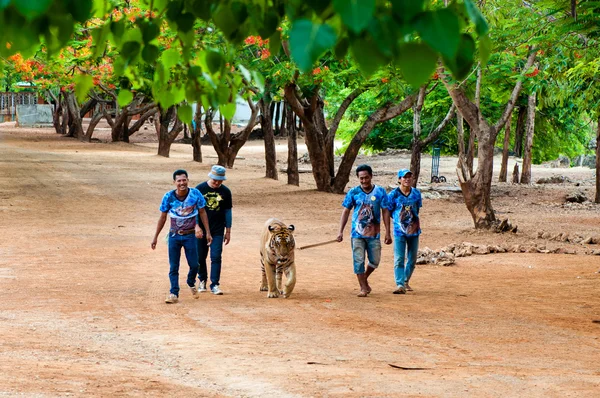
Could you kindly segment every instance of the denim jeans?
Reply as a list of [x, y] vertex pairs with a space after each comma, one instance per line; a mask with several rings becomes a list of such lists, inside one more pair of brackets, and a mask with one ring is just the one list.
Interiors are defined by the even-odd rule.
[[212, 242], [209, 247], [205, 238], [197, 239], [199, 264], [198, 274], [200, 281], [207, 281], [208, 277], [207, 272], [207, 265], [206, 261], [210, 250], [211, 269], [210, 276], [211, 283], [209, 288], [211, 289], [215, 286], [219, 285], [222, 262], [223, 236], [212, 236]]
[[[409, 281], [414, 270], [418, 251], [419, 236], [410, 237], [402, 236], [396, 236], [394, 244], [394, 271], [395, 281], [397, 286], [404, 286]], [[406, 258], [406, 266], [405, 263], [405, 256]]]
[[365, 273], [365, 251], [369, 261], [369, 265], [373, 268], [377, 268], [380, 262], [381, 254], [381, 243], [379, 239], [352, 238], [351, 240], [353, 255], [354, 274], [361, 274]]
[[198, 272], [198, 256], [196, 244], [196, 239], [194, 234], [180, 235], [169, 233], [168, 248], [170, 266], [169, 277], [171, 286], [170, 293], [177, 295], [179, 295], [179, 272], [181, 252], [182, 246], [189, 266], [189, 270], [187, 278], [187, 283], [189, 287], [194, 286], [195, 282], [195, 278]]

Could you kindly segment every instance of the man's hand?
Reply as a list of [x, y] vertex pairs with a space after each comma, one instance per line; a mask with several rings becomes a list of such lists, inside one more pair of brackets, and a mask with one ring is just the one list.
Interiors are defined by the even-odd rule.
[[386, 233], [384, 241], [384, 243], [388, 245], [392, 243], [392, 238], [390, 233]]
[[202, 230], [198, 224], [196, 224], [195, 229], [195, 234], [196, 238], [200, 239], [203, 238], [204, 234]]
[[151, 243], [151, 246], [152, 250], [155, 250], [157, 243], [157, 239], [158, 238], [154, 237]]
[[342, 242], [343, 240], [343, 233], [344, 232], [340, 233], [339, 234], [336, 239], [337, 239], [338, 242]]
[[224, 244], [227, 245], [230, 241], [230, 231], [226, 231], [228, 232], [225, 232], [224, 239]]
[[212, 242], [213, 238], [212, 240], [212, 235], [209, 233], [207, 233], [206, 238], [208, 247], [209, 246], [210, 246]]

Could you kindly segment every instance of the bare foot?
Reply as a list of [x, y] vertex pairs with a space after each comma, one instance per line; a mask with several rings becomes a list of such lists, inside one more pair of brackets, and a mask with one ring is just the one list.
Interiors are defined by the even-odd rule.
[[358, 295], [357, 293], [357, 297], [366, 297], [368, 296], [368, 292], [366, 291], [361, 291]]

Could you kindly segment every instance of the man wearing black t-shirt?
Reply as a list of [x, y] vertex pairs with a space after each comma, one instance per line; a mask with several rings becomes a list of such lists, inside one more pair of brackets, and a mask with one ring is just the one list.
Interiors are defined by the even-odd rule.
[[230, 238], [232, 219], [232, 197], [231, 192], [223, 183], [226, 178], [226, 168], [216, 165], [211, 168], [208, 181], [200, 184], [196, 187], [202, 194], [206, 202], [206, 211], [208, 218], [209, 226], [212, 237], [212, 241], [209, 245], [205, 238], [197, 239], [199, 262], [199, 269], [198, 274], [200, 282], [198, 288], [198, 292], [207, 292], [206, 285], [208, 278], [207, 265], [206, 261], [210, 250], [211, 269], [210, 274], [210, 289], [213, 294], [218, 295], [223, 294], [219, 286], [221, 270], [223, 244], [228, 245]]

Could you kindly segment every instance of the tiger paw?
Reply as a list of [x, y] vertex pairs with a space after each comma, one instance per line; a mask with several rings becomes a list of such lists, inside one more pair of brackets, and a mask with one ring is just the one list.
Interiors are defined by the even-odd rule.
[[279, 297], [279, 293], [276, 291], [272, 291], [274, 292], [268, 292], [267, 297], [270, 298], [277, 298]]
[[259, 292], [260, 291], [268, 291], [268, 286], [264, 285], [261, 285], [260, 288]]

